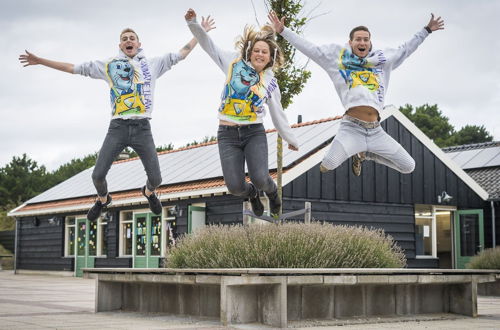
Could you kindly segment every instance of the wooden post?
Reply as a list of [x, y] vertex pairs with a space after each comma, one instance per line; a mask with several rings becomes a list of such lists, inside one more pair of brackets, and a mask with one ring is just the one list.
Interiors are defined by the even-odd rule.
[[305, 202], [305, 210], [304, 221], [306, 224], [310, 224], [311, 222], [311, 203], [309, 202]]
[[[245, 214], [244, 211], [243, 214], [243, 225], [249, 225], [250, 221], [250, 216]], [[250, 204], [248, 201], [244, 201], [243, 204], [243, 211], [250, 210], [251, 209]]]

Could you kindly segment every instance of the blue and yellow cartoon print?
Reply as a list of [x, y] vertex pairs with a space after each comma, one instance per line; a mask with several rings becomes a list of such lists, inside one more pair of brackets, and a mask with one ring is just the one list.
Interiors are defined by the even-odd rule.
[[113, 108], [113, 115], [120, 115], [143, 114], [146, 110], [143, 99], [142, 86], [144, 84], [138, 81], [138, 75], [135, 70], [133, 65], [126, 59], [115, 59], [106, 64], [106, 71], [111, 87], [110, 95]]
[[350, 89], [359, 86], [363, 86], [371, 91], [377, 91], [379, 88], [379, 77], [376, 70], [365, 58], [361, 58], [352, 53], [348, 49], [344, 49], [340, 52], [339, 59], [339, 70], [347, 85], [348, 84]]
[[228, 80], [225, 86], [222, 97], [222, 103], [219, 109], [220, 113], [234, 120], [241, 121], [255, 121], [258, 114], [262, 112], [261, 105], [263, 101], [264, 90], [261, 76], [250, 66], [241, 59], [231, 63], [228, 76]]

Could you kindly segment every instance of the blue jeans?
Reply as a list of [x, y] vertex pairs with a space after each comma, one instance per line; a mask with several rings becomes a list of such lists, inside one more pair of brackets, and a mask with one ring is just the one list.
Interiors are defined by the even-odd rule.
[[254, 190], [251, 185], [245, 181], [245, 160], [246, 162], [250, 179], [256, 188], [270, 194], [276, 191], [276, 185], [269, 174], [268, 165], [268, 151], [267, 140], [265, 130], [263, 124], [251, 124], [253, 125], [235, 126], [230, 126], [220, 125], [218, 131], [218, 146], [223, 174], [226, 185], [230, 193], [237, 196], [245, 197], [249, 197]]
[[162, 181], [158, 158], [150, 126], [149, 119], [113, 119], [110, 123], [107, 135], [100, 150], [92, 176], [93, 182], [99, 196], [103, 197], [107, 195], [108, 191], [107, 187], [106, 176], [113, 162], [120, 152], [127, 147], [131, 147], [139, 156], [145, 169], [147, 176], [146, 186], [150, 191], [154, 191], [161, 183]]

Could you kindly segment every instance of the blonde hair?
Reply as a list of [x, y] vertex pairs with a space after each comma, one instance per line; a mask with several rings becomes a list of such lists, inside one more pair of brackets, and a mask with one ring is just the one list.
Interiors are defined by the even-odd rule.
[[137, 39], [138, 42], [139, 40], [139, 38], [137, 34], [133, 29], [129, 28], [126, 28], [122, 30], [120, 34], [120, 40], [121, 42], [121, 38], [123, 34], [129, 32], [134, 33]]
[[246, 25], [244, 29], [243, 35], [239, 36], [236, 42], [235, 47], [241, 51], [241, 57], [247, 61], [254, 46], [258, 41], [262, 41], [268, 44], [270, 51], [270, 57], [271, 59], [264, 69], [271, 67], [275, 70], [279, 69], [284, 63], [284, 58], [283, 53], [276, 40], [276, 36], [273, 28], [269, 25], [265, 25], [257, 32], [253, 26]]

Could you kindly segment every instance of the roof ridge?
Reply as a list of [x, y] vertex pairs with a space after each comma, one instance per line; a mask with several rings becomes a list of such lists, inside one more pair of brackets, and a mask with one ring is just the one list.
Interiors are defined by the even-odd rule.
[[488, 147], [493, 147], [500, 146], [500, 141], [489, 141], [491, 142], [487, 142], [477, 143], [467, 144], [442, 148], [443, 152], [461, 151], [478, 149]]

